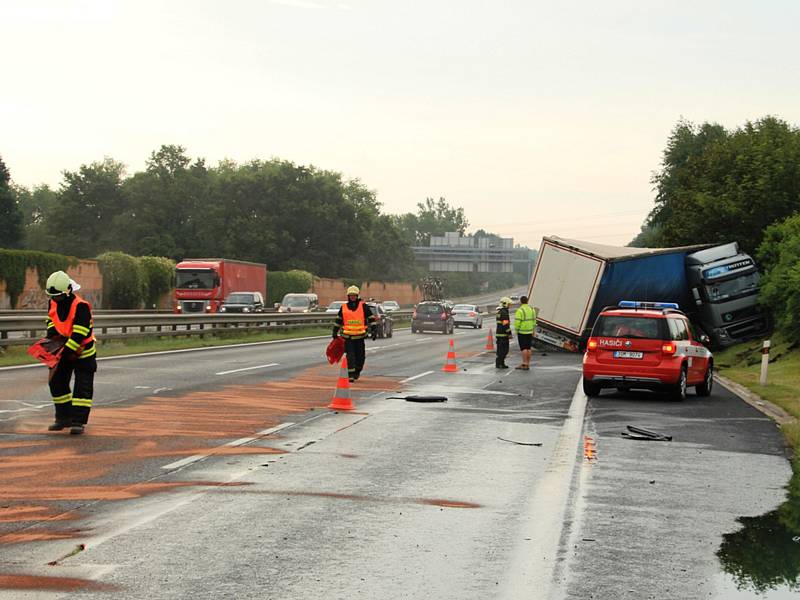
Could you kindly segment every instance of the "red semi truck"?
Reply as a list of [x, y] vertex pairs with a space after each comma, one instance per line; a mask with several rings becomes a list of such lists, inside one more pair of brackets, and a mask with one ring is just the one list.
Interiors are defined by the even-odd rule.
[[174, 313], [211, 313], [218, 312], [224, 301], [233, 292], [259, 292], [266, 299], [266, 286], [267, 268], [265, 264], [216, 258], [206, 258], [204, 259], [186, 259], [176, 264], [176, 281], [173, 307]]

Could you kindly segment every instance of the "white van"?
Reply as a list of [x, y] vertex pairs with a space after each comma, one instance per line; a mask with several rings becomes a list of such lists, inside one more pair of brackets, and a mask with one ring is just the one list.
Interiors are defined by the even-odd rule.
[[278, 312], [291, 313], [298, 312], [305, 313], [318, 310], [319, 304], [317, 295], [309, 293], [288, 293], [283, 298], [278, 308]]

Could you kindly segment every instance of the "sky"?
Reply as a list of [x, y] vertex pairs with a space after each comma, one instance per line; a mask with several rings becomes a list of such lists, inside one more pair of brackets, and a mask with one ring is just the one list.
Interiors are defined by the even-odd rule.
[[800, 17], [800, 3], [793, 0], [618, 0], [560, 3], [531, 0], [407, 0], [392, 2], [384, 0], [0, 0], [0, 155], [17, 185], [59, 187], [63, 172], [110, 157], [127, 165], [129, 174], [144, 169], [147, 158], [163, 144], [176, 144], [213, 167], [220, 160], [282, 159], [340, 173], [373, 189], [387, 214], [416, 212], [416, 204], [432, 196], [464, 209], [472, 231], [481, 228], [537, 249], [544, 234], [624, 246], [636, 235], [654, 204], [653, 173], [659, 169], [669, 135], [681, 118], [697, 124], [709, 121], [733, 129], [770, 114], [800, 125], [800, 47], [796, 30]]

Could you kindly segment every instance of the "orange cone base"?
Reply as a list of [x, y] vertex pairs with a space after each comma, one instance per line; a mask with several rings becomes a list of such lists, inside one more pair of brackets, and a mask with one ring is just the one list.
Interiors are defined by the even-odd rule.
[[330, 405], [327, 406], [327, 408], [337, 410], [355, 410], [355, 406], [350, 398], [344, 398], [334, 397], [334, 398]]

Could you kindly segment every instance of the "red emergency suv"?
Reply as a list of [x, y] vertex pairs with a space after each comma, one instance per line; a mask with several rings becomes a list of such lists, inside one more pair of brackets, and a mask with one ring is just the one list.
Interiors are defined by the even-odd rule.
[[655, 303], [623, 301], [616, 307], [608, 307], [602, 310], [594, 325], [583, 360], [583, 389], [588, 397], [598, 396], [602, 388], [615, 388], [619, 390], [644, 389], [667, 392], [673, 400], [684, 400], [688, 387], [694, 386], [697, 396], [710, 396], [713, 383], [713, 355], [702, 343], [706, 340], [695, 335], [693, 328], [686, 316], [675, 303]]

